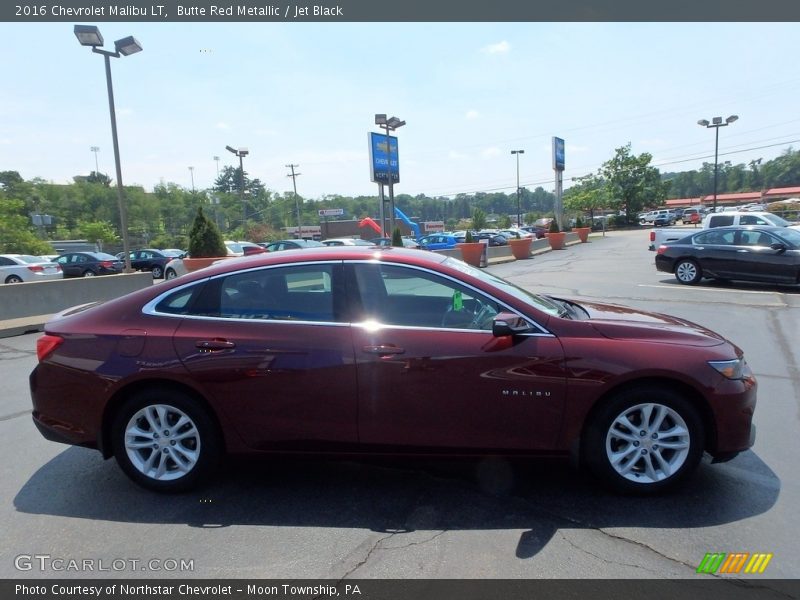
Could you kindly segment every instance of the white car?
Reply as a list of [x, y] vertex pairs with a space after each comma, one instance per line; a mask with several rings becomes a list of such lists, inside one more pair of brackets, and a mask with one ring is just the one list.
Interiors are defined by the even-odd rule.
[[58, 279], [63, 279], [63, 272], [60, 265], [49, 261], [45, 261], [39, 256], [16, 254], [2, 254], [0, 258], [0, 282], [7, 283], [17, 283]]
[[702, 229], [725, 226], [752, 225], [761, 225], [768, 226], [789, 227], [793, 229], [800, 229], [800, 225], [795, 225], [773, 213], [763, 212], [740, 211], [734, 212], [710, 213], [703, 218], [702, 225]]
[[327, 246], [371, 246], [375, 244], [366, 240], [361, 239], [357, 238], [333, 238], [325, 240], [321, 242]]

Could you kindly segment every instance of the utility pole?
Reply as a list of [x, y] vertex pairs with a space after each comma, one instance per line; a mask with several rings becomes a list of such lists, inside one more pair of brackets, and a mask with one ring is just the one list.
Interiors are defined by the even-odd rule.
[[95, 171], [96, 175], [99, 175], [98, 157], [97, 154], [99, 152], [100, 148], [96, 146], [91, 146], [90, 149], [95, 155], [96, 170]]
[[301, 216], [296, 186], [296, 177], [302, 174], [294, 171], [295, 167], [299, 167], [299, 165], [293, 164], [289, 164], [285, 167], [291, 169], [291, 174], [287, 174], [287, 177], [291, 177], [293, 181], [294, 199], [295, 199], [297, 219], [297, 228], [298, 226], [297, 235], [298, 239], [302, 239], [301, 226]]

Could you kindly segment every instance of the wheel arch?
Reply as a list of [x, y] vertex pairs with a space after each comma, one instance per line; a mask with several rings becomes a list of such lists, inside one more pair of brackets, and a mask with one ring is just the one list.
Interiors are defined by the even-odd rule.
[[592, 406], [585, 416], [573, 450], [574, 457], [579, 462], [583, 462], [583, 454], [586, 433], [595, 416], [615, 395], [635, 389], [651, 387], [663, 390], [667, 389], [677, 393], [686, 398], [697, 410], [702, 423], [705, 439], [705, 451], [716, 447], [717, 434], [712, 409], [702, 394], [695, 388], [684, 382], [664, 377], [647, 377], [624, 382], [605, 391]]
[[113, 456], [113, 445], [111, 437], [114, 420], [120, 409], [128, 399], [141, 392], [151, 389], [162, 391], [170, 390], [174, 392], [179, 392], [191, 397], [199, 403], [204, 408], [214, 425], [223, 454], [227, 449], [226, 439], [217, 414], [205, 397], [194, 388], [178, 381], [161, 379], [138, 380], [116, 391], [107, 402], [102, 419], [102, 425], [99, 448], [104, 458], [107, 459]]

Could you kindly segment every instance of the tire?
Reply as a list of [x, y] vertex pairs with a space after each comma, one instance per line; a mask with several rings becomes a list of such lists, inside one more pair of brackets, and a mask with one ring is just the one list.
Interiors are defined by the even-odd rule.
[[163, 268], [157, 265], [153, 267], [152, 271], [152, 275], [154, 279], [159, 279], [163, 277], [164, 277], [164, 273]]
[[91, 270], [87, 270], [83, 272], [82, 276], [85, 277], [94, 277], [96, 274]]
[[19, 276], [15, 275], [10, 275], [10, 276], [6, 278], [5, 283], [7, 284], [22, 283], [23, 281]]
[[174, 269], [169, 268], [166, 270], [165, 277], [168, 281], [169, 280], [176, 278], [178, 276]]
[[112, 444], [116, 460], [127, 476], [142, 487], [159, 492], [176, 492], [189, 490], [211, 474], [219, 459], [221, 446], [214, 421], [205, 409], [191, 396], [175, 390], [151, 389], [137, 393], [124, 404], [115, 416], [112, 427]]
[[678, 282], [687, 285], [696, 285], [702, 278], [702, 270], [698, 264], [692, 259], [679, 259], [676, 263], [674, 269], [674, 274]]
[[587, 423], [582, 442], [583, 462], [595, 476], [614, 491], [626, 493], [645, 494], [662, 492], [677, 485], [695, 470], [703, 454], [705, 443], [703, 424], [697, 410], [687, 399], [677, 392], [652, 386], [641, 386], [624, 391], [612, 397], [591, 416], [591, 422]]

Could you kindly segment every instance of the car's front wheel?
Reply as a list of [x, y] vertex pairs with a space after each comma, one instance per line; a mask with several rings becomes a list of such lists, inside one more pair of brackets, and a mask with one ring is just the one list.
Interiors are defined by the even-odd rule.
[[166, 270], [165, 277], [168, 281], [169, 280], [176, 278], [178, 276], [175, 270], [169, 268]]
[[192, 396], [176, 391], [146, 390], [135, 395], [123, 405], [117, 414], [112, 427], [112, 441], [115, 457], [123, 471], [134, 481], [146, 488], [161, 492], [185, 491], [195, 485], [214, 469], [220, 454], [220, 445], [215, 425], [206, 410]]
[[660, 492], [677, 484], [696, 468], [702, 456], [705, 440], [703, 425], [697, 409], [681, 395], [671, 390], [647, 386], [627, 390], [614, 396], [597, 411], [585, 430], [582, 447], [583, 459], [593, 474], [614, 490], [629, 493], [649, 493]]
[[692, 285], [697, 284], [702, 278], [702, 270], [698, 264], [694, 260], [688, 259], [681, 259], [675, 264], [674, 273], [676, 278], [681, 284]]

